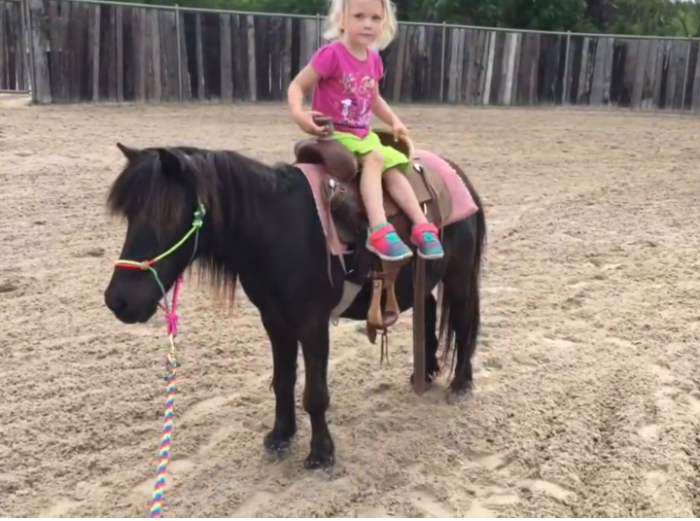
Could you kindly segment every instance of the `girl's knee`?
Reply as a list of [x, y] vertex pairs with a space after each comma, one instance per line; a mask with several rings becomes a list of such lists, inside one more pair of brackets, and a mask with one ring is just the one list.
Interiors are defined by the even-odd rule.
[[382, 152], [378, 150], [374, 150], [366, 154], [364, 158], [364, 162], [369, 165], [376, 167], [382, 167], [384, 162], [384, 156]]
[[391, 179], [398, 176], [404, 176], [404, 174], [396, 167], [392, 167], [387, 169], [384, 173], [384, 177], [386, 180], [387, 176], [390, 180]]

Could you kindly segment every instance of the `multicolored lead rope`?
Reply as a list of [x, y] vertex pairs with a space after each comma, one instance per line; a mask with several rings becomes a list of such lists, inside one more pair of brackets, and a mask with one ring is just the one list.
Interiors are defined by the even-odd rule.
[[[167, 394], [164, 415], [164, 423], [161, 440], [156, 482], [153, 494], [150, 518], [160, 518], [162, 514], [162, 506], [166, 481], [167, 468], [170, 457], [170, 450], [172, 434], [174, 429], [174, 407], [176, 392], [176, 376], [178, 364], [174, 339], [177, 335], [177, 307], [182, 281], [181, 277], [176, 281], [173, 291], [172, 304], [165, 308], [168, 325], [168, 333], [170, 344], [170, 351], [166, 363]], [[167, 306], [167, 296], [165, 305]]]

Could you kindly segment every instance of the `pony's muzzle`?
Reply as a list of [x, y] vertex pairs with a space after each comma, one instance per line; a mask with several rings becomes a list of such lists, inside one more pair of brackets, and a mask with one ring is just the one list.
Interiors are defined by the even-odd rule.
[[150, 299], [146, 301], [136, 298], [134, 292], [129, 292], [125, 289], [117, 286], [112, 282], [105, 291], [104, 296], [104, 301], [107, 308], [110, 309], [117, 319], [126, 324], [145, 323], [154, 315], [157, 310], [158, 300]]
[[106, 305], [117, 317], [124, 313], [127, 309], [128, 305], [125, 299], [115, 294], [115, 292], [111, 292], [107, 289], [104, 296]]

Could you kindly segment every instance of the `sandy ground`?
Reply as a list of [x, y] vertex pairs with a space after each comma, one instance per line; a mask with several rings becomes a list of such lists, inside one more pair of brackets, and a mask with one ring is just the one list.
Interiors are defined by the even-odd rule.
[[[274, 418], [269, 347], [255, 309], [242, 298], [235, 318], [227, 319], [212, 308], [207, 290], [185, 286], [180, 341], [183, 357], [165, 509], [167, 516], [586, 516], [700, 516], [700, 330], [698, 122], [694, 117], [609, 111], [511, 110], [399, 106], [419, 145], [448, 155], [463, 165], [486, 200], [490, 237], [483, 284], [483, 333], [476, 358], [476, 388], [472, 398], [453, 407], [445, 404], [441, 385], [419, 399], [410, 389], [410, 320], [403, 320], [393, 334], [391, 366], [379, 367], [379, 352], [349, 322], [332, 329], [331, 421], [339, 461], [331, 472], [303, 470], [310, 432], [301, 407], [299, 438], [287, 459], [273, 463], [262, 452], [262, 438]], [[102, 303], [103, 293], [122, 242], [124, 226], [107, 218], [103, 206], [106, 190], [123, 163], [115, 141], [136, 145], [185, 144], [234, 148], [272, 162], [290, 157], [295, 131], [280, 105], [238, 106], [199, 105], [152, 107], [118, 106], [25, 107], [15, 101], [0, 104], [0, 382], [0, 514], [7, 516], [147, 516], [155, 473], [165, 387], [161, 378], [166, 344], [161, 316], [143, 327], [119, 324]]]

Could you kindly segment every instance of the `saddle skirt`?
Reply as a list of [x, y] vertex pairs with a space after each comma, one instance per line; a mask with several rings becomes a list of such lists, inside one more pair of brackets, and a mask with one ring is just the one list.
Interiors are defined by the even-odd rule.
[[[347, 246], [355, 242], [358, 232], [368, 226], [365, 209], [360, 195], [359, 182], [360, 176], [356, 175], [347, 181], [343, 181], [330, 174], [322, 162], [315, 163], [298, 163], [294, 165], [302, 171], [308, 181], [313, 193], [319, 218], [326, 237], [330, 253], [341, 257], [347, 250]], [[478, 209], [464, 182], [455, 170], [446, 160], [434, 153], [422, 150], [416, 150], [410, 164], [407, 168], [405, 174], [426, 214], [428, 220], [441, 229], [450, 224], [474, 214]], [[403, 240], [407, 240], [405, 227], [396, 222], [401, 219], [407, 220], [405, 215], [388, 193], [384, 192], [384, 207], [388, 220], [394, 224]]]

